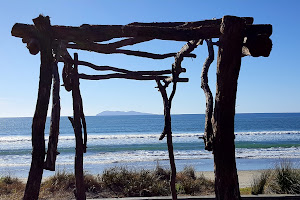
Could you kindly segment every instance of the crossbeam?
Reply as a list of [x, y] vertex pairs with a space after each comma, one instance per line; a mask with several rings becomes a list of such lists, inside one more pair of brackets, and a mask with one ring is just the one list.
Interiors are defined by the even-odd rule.
[[[51, 26], [52, 32], [52, 37], [55, 39], [64, 40], [68, 42], [87, 41], [100, 42], [110, 40], [114, 38], [131, 37], [149, 38], [165, 40], [186, 41], [201, 39], [218, 38], [221, 36], [219, 18], [218, 20], [205, 21], [205, 25], [199, 25], [201, 22], [187, 23], [186, 27], [183, 23], [179, 26], [170, 25], [166, 26], [159, 23], [155, 25], [151, 24], [148, 26], [144, 22], [143, 24], [135, 23], [127, 25], [81, 25], [80, 27], [64, 26]], [[17, 23], [13, 26], [12, 33], [13, 36], [24, 38], [36, 38], [36, 31], [35, 26], [26, 24]], [[246, 33], [257, 35], [262, 34], [270, 36], [272, 32], [272, 25], [252, 25], [248, 24], [246, 27]]]

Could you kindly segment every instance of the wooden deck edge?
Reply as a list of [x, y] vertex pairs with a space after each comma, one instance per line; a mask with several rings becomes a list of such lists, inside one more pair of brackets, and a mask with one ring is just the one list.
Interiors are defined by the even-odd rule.
[[[285, 200], [300, 200], [300, 195], [242, 195], [242, 200]], [[136, 197], [118, 198], [114, 198], [96, 199], [93, 200], [114, 200], [118, 199], [125, 200], [169, 200], [173, 199], [169, 196], [161, 197]], [[179, 195], [178, 200], [211, 200], [215, 199], [215, 196], [180, 196]]]

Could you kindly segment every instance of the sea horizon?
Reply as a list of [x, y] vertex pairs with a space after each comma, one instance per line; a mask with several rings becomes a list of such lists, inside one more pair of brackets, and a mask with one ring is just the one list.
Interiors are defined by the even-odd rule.
[[[300, 114], [300, 111], [296, 111], [298, 112], [238, 112], [234, 114]], [[136, 115], [113, 115], [97, 116], [97, 114], [93, 115], [85, 115], [85, 117], [98, 117], [115, 116], [138, 116]], [[10, 116], [6, 117], [0, 116], [0, 120], [2, 118], [33, 118], [34, 114], [31, 116]], [[171, 112], [171, 116], [174, 115], [205, 115], [205, 113], [185, 113], [181, 114], [177, 113], [173, 114]], [[150, 114], [151, 115], [157, 115], [162, 116], [165, 114], [161, 114], [149, 113], [148, 114], [144, 114], [146, 115]], [[68, 117], [73, 115], [62, 115], [59, 117]], [[52, 116], [50, 115], [46, 117], [49, 118]], [[127, 111], [120, 111], [123, 112], [129, 112]], [[141, 114], [141, 115], [145, 116], [142, 114]]]

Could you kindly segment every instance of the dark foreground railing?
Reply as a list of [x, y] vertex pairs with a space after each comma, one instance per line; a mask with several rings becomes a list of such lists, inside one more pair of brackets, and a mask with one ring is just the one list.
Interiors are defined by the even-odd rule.
[[[300, 200], [300, 195], [242, 195], [242, 200], [298, 200], [298, 199]], [[169, 200], [173, 199], [169, 196], [165, 197], [136, 197], [122, 198], [122, 200]], [[215, 196], [192, 196], [194, 197], [189, 196], [185, 197], [180, 196], [179, 195], [178, 200], [211, 200], [215, 199]], [[108, 199], [100, 199], [103, 200], [114, 200], [117, 198], [110, 198]]]

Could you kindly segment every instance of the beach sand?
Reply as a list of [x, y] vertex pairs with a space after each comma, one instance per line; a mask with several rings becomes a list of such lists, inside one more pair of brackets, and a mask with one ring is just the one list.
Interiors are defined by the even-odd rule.
[[[255, 177], [259, 177], [264, 170], [251, 170], [249, 171], [238, 171], [239, 184], [240, 188], [251, 187], [252, 182], [253, 184], [253, 180]], [[214, 180], [214, 172], [210, 171], [207, 171], [203, 172], [197, 172], [196, 175], [199, 176], [202, 174], [207, 178], [213, 180]]]

